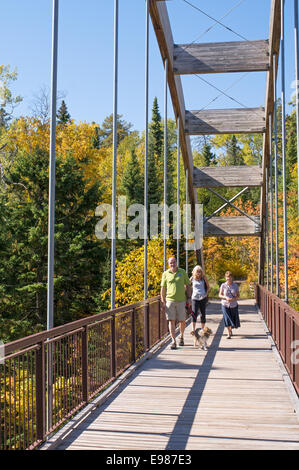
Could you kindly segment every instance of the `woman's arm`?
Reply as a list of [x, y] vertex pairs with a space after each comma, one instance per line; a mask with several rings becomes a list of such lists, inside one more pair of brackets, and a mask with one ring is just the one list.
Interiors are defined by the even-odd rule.
[[223, 286], [221, 286], [219, 292], [219, 296], [220, 298], [225, 300], [229, 300], [229, 298], [227, 296], [223, 295]]
[[210, 286], [208, 280], [206, 276], [204, 276], [204, 281], [205, 279], [207, 289], [206, 296], [208, 297], [209, 292], [210, 290]]

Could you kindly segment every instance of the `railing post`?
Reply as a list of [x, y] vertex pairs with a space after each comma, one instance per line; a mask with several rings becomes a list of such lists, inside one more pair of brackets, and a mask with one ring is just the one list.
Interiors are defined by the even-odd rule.
[[160, 298], [158, 301], [158, 332], [159, 340], [161, 339], [162, 333], [161, 316], [161, 307]]
[[144, 342], [145, 352], [149, 350], [149, 342], [150, 344], [149, 337], [149, 303], [147, 302], [144, 306]]
[[82, 396], [83, 402], [87, 403], [88, 401], [89, 396], [88, 377], [88, 329], [87, 325], [86, 325], [83, 330], [82, 337]]
[[36, 376], [36, 431], [37, 441], [43, 441], [45, 436], [45, 412], [46, 408], [45, 403], [46, 396], [45, 391], [45, 350], [44, 343], [42, 340], [39, 344], [36, 354], [36, 368], [35, 372]]
[[132, 347], [131, 358], [132, 362], [135, 362], [136, 360], [136, 315], [135, 308], [133, 308], [132, 313], [132, 319], [131, 338], [131, 343]]
[[111, 319], [111, 365], [111, 378], [116, 376], [116, 341], [115, 322], [115, 315], [113, 312]]

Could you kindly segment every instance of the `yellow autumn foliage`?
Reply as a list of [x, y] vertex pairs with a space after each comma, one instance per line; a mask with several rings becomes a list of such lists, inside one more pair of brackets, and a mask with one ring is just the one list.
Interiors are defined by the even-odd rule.
[[[113, 154], [112, 147], [108, 147], [104, 146], [98, 149], [93, 144], [96, 133], [97, 124], [83, 122], [76, 124], [72, 121], [64, 125], [57, 125], [56, 136], [56, 154], [65, 157], [71, 153], [80, 165], [84, 161], [84, 176], [87, 182], [86, 189], [99, 180], [104, 190], [103, 202], [111, 203], [112, 171], [112, 166]], [[0, 145], [5, 145], [5, 151], [12, 154], [17, 150], [30, 154], [38, 147], [43, 150], [49, 152], [50, 148], [50, 125], [47, 123], [44, 124], [36, 118], [32, 117], [22, 117], [13, 123], [7, 131], [1, 135]], [[119, 145], [117, 159], [117, 183], [119, 186], [126, 163], [130, 156], [130, 152], [125, 138]], [[143, 158], [143, 149], [142, 146], [138, 152], [140, 162]]]
[[[116, 285], [115, 295], [116, 303], [116, 307], [140, 301], [144, 299], [144, 245], [129, 252], [122, 261], [116, 261], [116, 271], [115, 269]], [[161, 278], [163, 271], [163, 240], [158, 239], [154, 239], [148, 241], [148, 297], [159, 295]], [[168, 242], [167, 254], [167, 258], [174, 255], [173, 251], [170, 247]], [[106, 300], [112, 292], [109, 288], [101, 297]]]

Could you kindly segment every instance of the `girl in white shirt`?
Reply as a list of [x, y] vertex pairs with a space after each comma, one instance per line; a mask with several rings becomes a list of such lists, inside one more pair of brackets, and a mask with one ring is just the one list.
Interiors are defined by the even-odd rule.
[[192, 284], [192, 324], [193, 330], [195, 332], [197, 317], [200, 310], [200, 315], [201, 327], [204, 328], [206, 321], [206, 316], [205, 314], [208, 297], [208, 293], [210, 289], [208, 281], [201, 267], [197, 265], [193, 270], [190, 280]]

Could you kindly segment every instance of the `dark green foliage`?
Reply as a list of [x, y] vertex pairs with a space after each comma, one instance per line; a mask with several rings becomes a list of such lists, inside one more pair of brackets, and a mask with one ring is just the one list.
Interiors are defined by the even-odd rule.
[[130, 159], [127, 164], [123, 174], [120, 190], [120, 193], [127, 197], [127, 206], [134, 204], [143, 204], [144, 200], [144, 186], [139, 164], [136, 154], [132, 148], [131, 152]]
[[[113, 114], [112, 114], [106, 118], [103, 123], [101, 128], [97, 131], [97, 136], [99, 148], [103, 146], [103, 147], [107, 147], [112, 146], [113, 142]], [[117, 144], [119, 144], [125, 137], [129, 135], [132, 125], [128, 123], [121, 119], [122, 115], [117, 115]]]
[[233, 134], [228, 140], [226, 144], [226, 156], [225, 161], [226, 165], [233, 166], [244, 165], [244, 160], [241, 153], [241, 149], [238, 143], [237, 137]]
[[[46, 152], [37, 149], [31, 154], [18, 154], [14, 165], [7, 176], [11, 183], [1, 195], [2, 216], [5, 220], [5, 231], [0, 238], [0, 243], [3, 248], [0, 254], [1, 284], [0, 313], [2, 318], [11, 323], [12, 339], [21, 331], [14, 331], [14, 326], [21, 321], [27, 321], [30, 325], [28, 333], [34, 331], [37, 327], [44, 328], [46, 320], [48, 227], [48, 171], [49, 157]], [[65, 160], [57, 156], [56, 167], [55, 241], [54, 296], [55, 326], [94, 313], [96, 308], [95, 297], [100, 284], [101, 262], [104, 258], [103, 247], [95, 237], [94, 232], [95, 224], [94, 211], [101, 199], [101, 191], [98, 184], [94, 184], [87, 190], [83, 175], [83, 169], [79, 168], [74, 158], [70, 154]]]
[[58, 109], [57, 116], [57, 124], [64, 125], [71, 121], [71, 117], [68, 111], [66, 104], [64, 100], [62, 100], [60, 108]]

